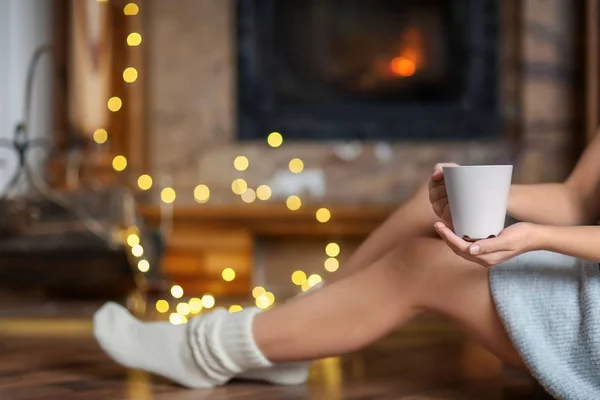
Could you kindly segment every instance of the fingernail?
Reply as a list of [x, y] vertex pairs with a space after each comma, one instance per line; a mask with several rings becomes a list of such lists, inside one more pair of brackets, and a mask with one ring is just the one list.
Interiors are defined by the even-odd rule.
[[438, 222], [434, 224], [435, 229], [439, 229], [438, 230], [442, 228], [443, 226], [443, 224], [439, 222]]
[[479, 254], [480, 250], [480, 246], [478, 245], [472, 245], [470, 248], [470, 254]]

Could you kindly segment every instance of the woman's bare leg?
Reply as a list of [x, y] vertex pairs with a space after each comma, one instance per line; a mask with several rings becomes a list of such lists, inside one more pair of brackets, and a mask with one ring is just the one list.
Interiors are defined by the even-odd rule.
[[379, 227], [363, 242], [338, 272], [330, 277], [327, 282], [339, 281], [374, 263], [383, 256], [407, 239], [421, 236], [438, 237], [432, 225], [438, 220], [433, 211], [428, 196], [428, 186], [426, 182], [406, 201]]
[[497, 315], [490, 293], [488, 275], [489, 271], [454, 255], [441, 240], [423, 237], [409, 240], [373, 264], [344, 279], [258, 315], [255, 319], [253, 329], [256, 342], [267, 358], [274, 362], [299, 361], [344, 354], [364, 347], [424, 310], [431, 310], [449, 317], [490, 351], [505, 361], [515, 365], [521, 365], [520, 359], [513, 347]]

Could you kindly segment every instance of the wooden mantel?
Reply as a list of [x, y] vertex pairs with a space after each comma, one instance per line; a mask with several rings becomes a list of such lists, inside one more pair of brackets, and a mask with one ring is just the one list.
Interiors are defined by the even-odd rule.
[[[283, 205], [265, 204], [241, 204], [237, 205], [203, 205], [183, 207], [174, 207], [174, 227], [198, 227], [247, 230], [254, 236], [303, 235], [308, 236], [344, 236], [365, 237], [386, 219], [393, 211], [395, 207], [391, 206], [361, 205], [324, 205], [304, 207], [297, 211], [291, 211]], [[140, 210], [141, 215], [152, 225], [157, 224], [160, 217], [158, 206], [149, 205], [141, 205]], [[316, 209], [326, 206], [331, 212], [332, 218], [326, 223], [319, 223], [315, 217]]]

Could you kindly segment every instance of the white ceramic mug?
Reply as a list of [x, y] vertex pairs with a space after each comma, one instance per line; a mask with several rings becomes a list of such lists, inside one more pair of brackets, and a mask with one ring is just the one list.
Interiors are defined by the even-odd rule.
[[513, 167], [509, 165], [484, 165], [480, 166], [444, 166], [443, 170], [445, 182], [455, 235], [468, 240], [479, 240], [498, 235], [504, 228]]

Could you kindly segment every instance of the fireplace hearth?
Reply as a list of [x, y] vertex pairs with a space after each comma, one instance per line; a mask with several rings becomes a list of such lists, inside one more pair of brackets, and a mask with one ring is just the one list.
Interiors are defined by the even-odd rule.
[[300, 1], [245, 0], [237, 2], [238, 74], [238, 140], [263, 139], [270, 131], [282, 131], [287, 140], [380, 140], [392, 141], [444, 139], [451, 140], [471, 140], [495, 138], [499, 133], [498, 90], [498, 0], [306, 0]]

